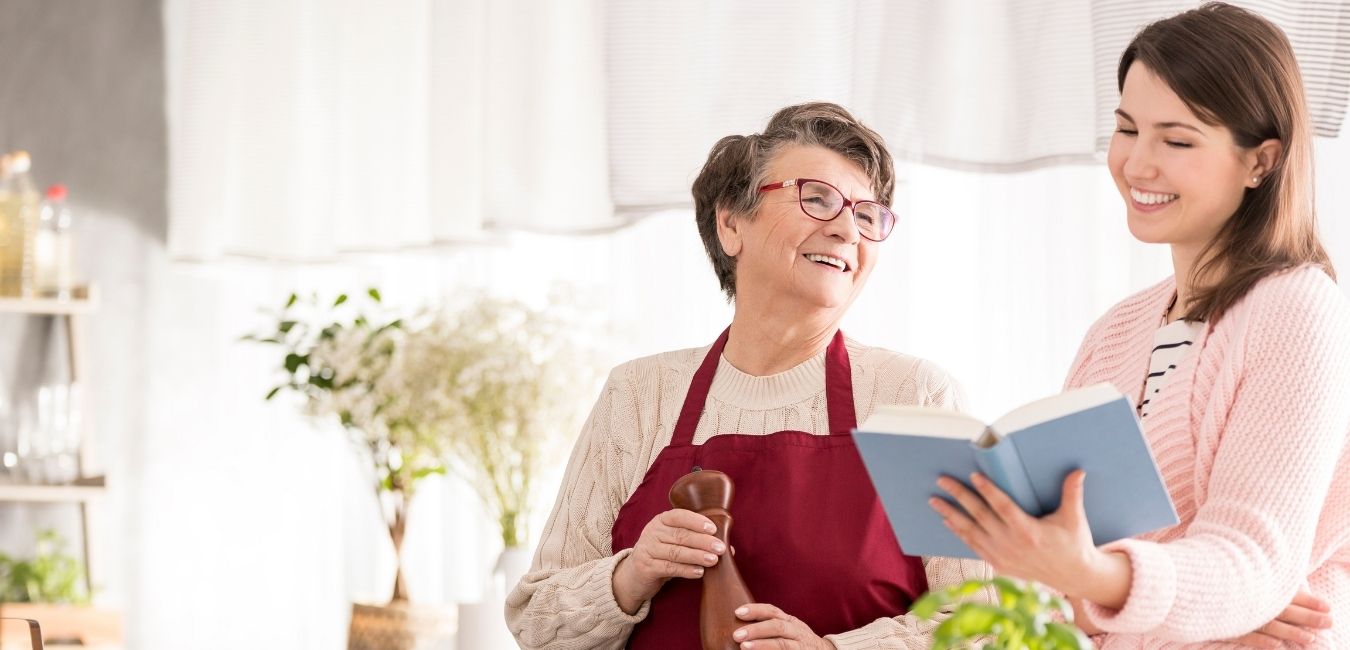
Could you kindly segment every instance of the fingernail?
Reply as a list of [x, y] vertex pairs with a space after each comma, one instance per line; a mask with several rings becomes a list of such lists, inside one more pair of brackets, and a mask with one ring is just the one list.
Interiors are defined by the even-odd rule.
[[736, 631], [733, 636], [738, 641], [742, 640], [747, 636], [746, 630], [742, 629]]
[[703, 529], [707, 532], [711, 534], [716, 532], [716, 528], [714, 524], [710, 523], [704, 523]]
[[753, 642], [748, 642], [748, 641], [742, 644], [742, 650], [751, 650], [754, 646]]
[[932, 497], [928, 500], [929, 506], [936, 508], [940, 506], [941, 500], [936, 497]]
[[695, 569], [696, 577], [700, 577], [704, 575], [704, 570], [701, 566]]
[[743, 606], [735, 610], [735, 614], [738, 616], [744, 616], [748, 614], [748, 607]]
[[726, 549], [725, 545], [719, 542], [713, 544], [713, 548], [714, 552], [719, 553], [723, 553]]
[[717, 556], [710, 554], [705, 554], [704, 558], [706, 562], [711, 563], [715, 563], [717, 560]]
[[985, 481], [984, 477], [978, 473], [972, 473], [970, 476], [971, 482], [978, 485], [984, 483]]

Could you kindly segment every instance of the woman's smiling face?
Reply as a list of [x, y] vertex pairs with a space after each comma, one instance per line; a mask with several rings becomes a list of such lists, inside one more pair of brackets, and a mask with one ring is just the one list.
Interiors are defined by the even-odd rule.
[[[805, 214], [798, 202], [798, 187], [788, 187], [764, 193], [753, 219], [736, 219], [734, 228], [718, 227], [725, 251], [736, 257], [737, 300], [751, 293], [770, 296], [775, 300], [798, 303], [801, 309], [840, 309], [848, 306], [865, 285], [876, 260], [878, 244], [861, 236], [851, 208], [844, 208], [839, 216], [829, 221], [820, 221]], [[868, 176], [855, 164], [833, 151], [815, 146], [790, 146], [781, 151], [770, 164], [766, 181], [773, 182], [801, 178], [817, 179], [831, 184], [852, 201], [876, 199]]]
[[1166, 83], [1142, 63], [1134, 62], [1127, 74], [1116, 116], [1117, 127], [1108, 151], [1108, 167], [1126, 205], [1129, 230], [1141, 242], [1170, 244], [1192, 252], [1200, 251], [1212, 240], [1240, 205], [1246, 189], [1257, 184], [1250, 175], [1252, 151], [1238, 147], [1229, 128], [1207, 124], [1196, 116]]

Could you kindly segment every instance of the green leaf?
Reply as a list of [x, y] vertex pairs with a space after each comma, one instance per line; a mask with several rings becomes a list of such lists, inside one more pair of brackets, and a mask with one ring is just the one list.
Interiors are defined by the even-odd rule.
[[980, 603], [963, 603], [953, 614], [949, 621], [955, 621], [954, 626], [956, 632], [966, 638], [990, 634], [994, 625], [998, 623], [1010, 624], [1003, 610], [997, 607]]
[[1094, 646], [1090, 639], [1076, 626], [1055, 622], [1047, 624], [1046, 639], [1051, 642], [1047, 647], [1059, 650], [1092, 650]]
[[303, 356], [292, 352], [287, 354], [285, 358], [284, 366], [288, 373], [295, 374], [301, 365], [306, 365], [308, 359], [307, 354]]
[[991, 580], [997, 591], [999, 596], [1000, 604], [1006, 608], [1011, 608], [1026, 593], [1022, 586], [1013, 580], [999, 575]]
[[432, 474], [441, 475], [446, 475], [446, 468], [443, 466], [436, 466], [434, 467], [430, 467], [420, 468], [414, 471], [413, 476], [414, 480], [420, 480]]
[[930, 591], [913, 604], [910, 610], [910, 613], [920, 618], [927, 619], [931, 619], [943, 605], [950, 601], [945, 597], [945, 592], [934, 592]]
[[382, 301], [381, 294], [378, 289], [374, 288], [368, 288], [367, 294], [377, 303]]
[[291, 293], [285, 305], [284, 309], [288, 309], [294, 305], [295, 305], [298, 300], [298, 295], [294, 293]]
[[297, 324], [297, 321], [289, 320], [281, 321], [278, 326], [278, 330], [281, 332], [286, 333], [290, 332]]
[[338, 296], [333, 304], [333, 308], [334, 307], [340, 306], [348, 300], [348, 296], [345, 293]]
[[269, 401], [275, 397], [284, 386], [276, 386], [267, 393], [265, 397], [265, 401]]

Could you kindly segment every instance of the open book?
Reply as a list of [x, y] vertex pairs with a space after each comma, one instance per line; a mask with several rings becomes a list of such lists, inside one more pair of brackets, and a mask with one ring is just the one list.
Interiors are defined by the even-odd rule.
[[948, 529], [926, 501], [932, 496], [953, 499], [935, 485], [940, 475], [947, 475], [970, 486], [969, 475], [980, 471], [1003, 489], [1025, 512], [1038, 517], [1058, 509], [1064, 480], [1074, 469], [1086, 470], [1085, 507], [1094, 541], [1098, 545], [1178, 523], [1176, 512], [1159, 473], [1131, 404], [1111, 384], [1102, 383], [1039, 400], [1015, 409], [988, 426], [970, 416], [938, 408], [881, 406], [854, 431], [854, 439], [902, 549], [908, 554], [973, 558], [977, 556]]

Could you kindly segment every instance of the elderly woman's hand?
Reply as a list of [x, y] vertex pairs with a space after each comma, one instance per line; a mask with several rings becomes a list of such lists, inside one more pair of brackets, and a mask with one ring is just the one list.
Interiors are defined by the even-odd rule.
[[739, 619], [754, 622], [739, 629], [733, 633], [733, 638], [742, 650], [835, 650], [834, 644], [818, 636], [801, 620], [784, 612], [776, 606], [760, 603], [751, 603], [738, 608], [735, 613]]
[[726, 546], [712, 534], [717, 528], [707, 517], [688, 510], [672, 509], [657, 515], [644, 528], [630, 555], [619, 562], [613, 573], [612, 588], [617, 602], [626, 613], [633, 614], [671, 578], [702, 578], [706, 567], [714, 566], [726, 550]]

